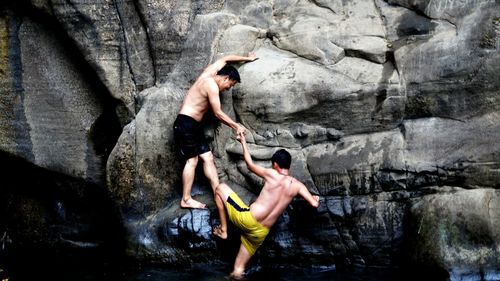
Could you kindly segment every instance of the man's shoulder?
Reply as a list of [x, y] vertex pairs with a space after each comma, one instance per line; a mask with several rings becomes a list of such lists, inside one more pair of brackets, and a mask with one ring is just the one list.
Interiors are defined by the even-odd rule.
[[209, 89], [215, 86], [216, 88], [217, 86], [217, 85], [215, 81], [212, 77], [206, 76], [200, 76], [192, 86], [190, 90], [197, 91], [195, 92], [199, 92], [202, 94], [208, 92]]
[[292, 180], [294, 184], [303, 185], [304, 185], [300, 180], [294, 177], [291, 177]]
[[265, 173], [268, 177], [275, 178], [275, 179], [279, 177], [280, 175], [275, 169], [271, 168], [264, 168]]
[[199, 87], [203, 88], [217, 86], [217, 85], [213, 76], [209, 75], [201, 75], [198, 79], [197, 83], [199, 84]]
[[214, 78], [217, 74], [218, 70], [213, 67], [209, 66], [208, 67], [204, 69], [202, 73], [201, 73], [199, 77], [207, 77]]
[[302, 186], [305, 186], [301, 181], [294, 177], [289, 176], [291, 177], [290, 178], [291, 184], [290, 184], [293, 189], [298, 192]]

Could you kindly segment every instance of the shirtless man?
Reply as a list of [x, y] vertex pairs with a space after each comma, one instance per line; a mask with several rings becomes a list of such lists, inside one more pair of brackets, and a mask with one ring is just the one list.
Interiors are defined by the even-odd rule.
[[[260, 177], [264, 179], [265, 183], [257, 199], [248, 207], [227, 184], [221, 183], [216, 190], [218, 196], [224, 201], [230, 221], [242, 231], [240, 248], [236, 258], [231, 276], [237, 279], [242, 279], [246, 265], [257, 249], [262, 244], [270, 229], [284, 211], [295, 196], [300, 195], [312, 206], [317, 208], [319, 205], [319, 197], [310, 193], [306, 186], [293, 177], [289, 175], [289, 170], [291, 162], [291, 156], [286, 150], [282, 149], [277, 151], [272, 157], [272, 168], [267, 169], [253, 163], [245, 138], [244, 133], [239, 133], [237, 138], [242, 144], [244, 159], [249, 170]], [[214, 234], [220, 236], [228, 236], [220, 229], [215, 229]]]
[[182, 174], [182, 182], [183, 192], [180, 204], [181, 208], [206, 208], [206, 205], [192, 198], [191, 193], [192, 185], [194, 181], [195, 171], [199, 158], [203, 160], [203, 170], [208, 179], [213, 191], [221, 222], [220, 228], [225, 231], [227, 230], [227, 225], [224, 207], [220, 197], [215, 196], [215, 189], [219, 185], [219, 181], [212, 153], [204, 137], [203, 129], [200, 123], [205, 113], [211, 108], [216, 117], [223, 123], [235, 130], [237, 134], [244, 133], [246, 128], [232, 120], [229, 116], [222, 111], [219, 94], [224, 91], [229, 89], [240, 81], [239, 73], [234, 67], [226, 64], [232, 62], [249, 62], [257, 59], [255, 53], [251, 53], [247, 56], [243, 56], [231, 55], [223, 57], [207, 67], [205, 69], [197, 79], [188, 91], [185, 97], [179, 113], [174, 123], [174, 132], [175, 142], [179, 150], [180, 154], [186, 161]]

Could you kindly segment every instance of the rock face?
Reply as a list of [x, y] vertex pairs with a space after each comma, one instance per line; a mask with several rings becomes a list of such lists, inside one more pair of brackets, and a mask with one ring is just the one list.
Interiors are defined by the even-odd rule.
[[[453, 279], [475, 276], [492, 276], [499, 267], [499, 230], [500, 146], [499, 50], [500, 16], [498, 1], [354, 0], [350, 1], [294, 0], [237, 2], [233, 1], [68, 1], [46, 0], [1, 5], [0, 20], [0, 107], [0, 149], [6, 161], [14, 159], [19, 167], [32, 167], [59, 175], [54, 182], [71, 195], [98, 188], [101, 207], [119, 215], [108, 217], [123, 227], [127, 254], [148, 262], [189, 263], [196, 254], [209, 261], [232, 258], [238, 243], [237, 238], [223, 243], [211, 236], [211, 226], [217, 223], [212, 194], [200, 170], [193, 191], [199, 199], [209, 204], [210, 210], [184, 210], [179, 208], [181, 164], [174, 151], [172, 126], [186, 90], [207, 64], [226, 54], [245, 54], [255, 50], [259, 60], [238, 66], [242, 80], [232, 91], [220, 94], [224, 111], [249, 128], [250, 150], [256, 162], [269, 167], [272, 152], [285, 147], [293, 156], [291, 173], [305, 183], [312, 192], [321, 196], [321, 208], [313, 210], [297, 198], [277, 223], [257, 256], [271, 263], [293, 263], [304, 258], [311, 265], [338, 266], [402, 266], [416, 264], [412, 269], [432, 268]], [[245, 168], [241, 150], [230, 129], [208, 115], [206, 135], [211, 141], [220, 179], [235, 187], [248, 203], [257, 196], [262, 182]], [[37, 234], [58, 213], [44, 212], [44, 217], [34, 216], [43, 204], [58, 202], [88, 216], [93, 212], [68, 200], [57, 201], [57, 196], [32, 196], [29, 202], [21, 200], [29, 191], [9, 189], [0, 192], [6, 201], [5, 213], [18, 210]], [[0, 230], [9, 235], [13, 249], [31, 237], [9, 229], [16, 221], [1, 215]], [[107, 236], [90, 234], [76, 227], [74, 241], [85, 244], [108, 240]], [[58, 228], [43, 231], [47, 237], [57, 237]], [[58, 225], [75, 225], [75, 220], [58, 219]], [[38, 245], [57, 244], [57, 239], [39, 241]], [[106, 231], [106, 227], [89, 227], [97, 232]], [[76, 196], [82, 200], [96, 200], [91, 196]], [[80, 184], [68, 184], [68, 178]]]
[[[408, 241], [408, 248], [411, 255], [411, 261], [417, 264], [431, 265], [449, 269], [454, 279], [463, 279], [468, 278], [478, 280], [482, 279], [481, 276], [490, 271], [495, 270], [494, 265], [499, 263], [499, 252], [500, 248], [498, 243], [499, 231], [494, 225], [499, 219], [498, 190], [475, 189], [477, 190], [453, 190], [448, 194], [434, 195], [427, 195], [414, 202], [410, 209], [409, 229], [407, 233]], [[469, 268], [479, 268], [469, 273]]]

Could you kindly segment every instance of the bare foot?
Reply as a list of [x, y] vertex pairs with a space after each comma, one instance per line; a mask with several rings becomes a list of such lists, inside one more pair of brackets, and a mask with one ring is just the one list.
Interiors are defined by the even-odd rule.
[[185, 200], [181, 200], [180, 207], [181, 205], [181, 208], [201, 209], [206, 209], [206, 205], [198, 201], [193, 199], [194, 198], [191, 198], [186, 201]]
[[227, 231], [223, 230], [221, 226], [219, 225], [215, 227], [214, 226], [213, 234], [217, 236], [222, 239], [227, 239], [228, 236]]
[[236, 273], [233, 271], [230, 275], [231, 280], [245, 280], [244, 274], [242, 273]]

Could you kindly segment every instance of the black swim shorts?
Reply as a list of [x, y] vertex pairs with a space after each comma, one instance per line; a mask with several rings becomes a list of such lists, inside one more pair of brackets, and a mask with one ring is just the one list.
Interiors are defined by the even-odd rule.
[[176, 119], [174, 123], [174, 138], [176, 146], [180, 155], [186, 159], [192, 158], [193, 157], [204, 153], [210, 151], [210, 148], [204, 136], [202, 124], [191, 117], [183, 114], [179, 114]]

